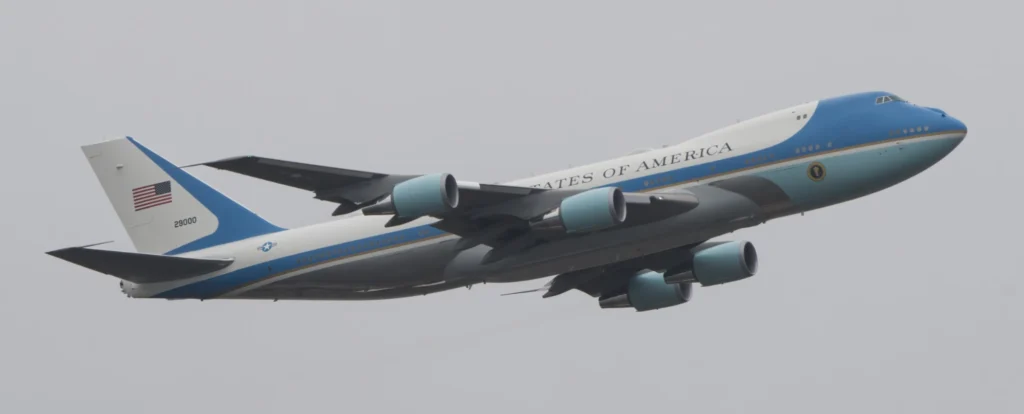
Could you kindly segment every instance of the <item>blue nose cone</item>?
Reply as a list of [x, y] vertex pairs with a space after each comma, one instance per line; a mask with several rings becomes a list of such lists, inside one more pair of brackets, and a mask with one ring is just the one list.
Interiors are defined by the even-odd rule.
[[964, 131], [964, 136], [961, 136], [961, 140], [967, 137], [967, 124], [962, 121], [952, 117], [947, 117], [952, 124], [952, 128], [959, 131]]
[[951, 116], [943, 110], [936, 108], [926, 107], [925, 109], [933, 113], [938, 116], [937, 127], [936, 132], [962, 132], [963, 136], [966, 136], [967, 130], [966, 124], [960, 120]]
[[945, 118], [947, 118], [951, 124], [952, 129], [963, 131], [965, 136], [967, 132], [967, 127], [965, 123], [958, 119], [948, 116]]
[[943, 122], [943, 129], [950, 132], [960, 132], [960, 140], [966, 137], [967, 131], [967, 127], [965, 123], [958, 119], [948, 115], [944, 115]]

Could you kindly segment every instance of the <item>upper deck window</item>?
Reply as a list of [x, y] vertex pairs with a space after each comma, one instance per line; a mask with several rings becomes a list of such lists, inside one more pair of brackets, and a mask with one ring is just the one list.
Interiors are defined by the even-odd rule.
[[876, 99], [876, 104], [881, 104], [891, 102], [905, 102], [907, 101], [903, 99], [898, 96], [894, 95], [888, 95], [884, 96], [881, 96], [877, 98]]

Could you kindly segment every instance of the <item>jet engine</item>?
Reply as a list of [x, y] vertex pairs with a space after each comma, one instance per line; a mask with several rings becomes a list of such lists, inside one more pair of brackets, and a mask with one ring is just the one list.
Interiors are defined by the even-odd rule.
[[603, 230], [620, 224], [626, 220], [626, 200], [621, 190], [614, 187], [607, 187], [588, 190], [565, 198], [560, 203], [557, 214], [553, 214], [533, 224], [533, 229], [554, 229], [563, 230], [568, 233], [582, 233]]
[[631, 307], [638, 311], [654, 310], [679, 305], [689, 301], [692, 293], [692, 283], [666, 283], [662, 274], [655, 272], [647, 272], [633, 276], [629, 281], [625, 292], [599, 299], [600, 308], [626, 308]]
[[708, 244], [694, 248], [692, 260], [680, 266], [667, 270], [664, 274], [664, 281], [669, 284], [698, 282], [703, 286], [710, 286], [733, 282], [747, 278], [755, 274], [758, 267], [758, 257], [753, 244], [747, 241], [734, 241], [722, 243]]
[[389, 201], [368, 207], [362, 211], [367, 215], [392, 215], [405, 219], [412, 219], [424, 216], [443, 213], [451, 210], [457, 207], [459, 202], [459, 192], [458, 183], [452, 175], [444, 173], [425, 175], [404, 181], [394, 186]]
[[690, 300], [694, 282], [707, 286], [717, 285], [741, 280], [755, 275], [758, 265], [757, 253], [752, 243], [745, 241], [706, 243], [691, 250], [693, 257], [682, 265], [669, 269], [662, 273], [650, 271], [637, 274], [630, 278], [624, 290], [600, 297], [599, 304], [601, 308], [633, 308], [638, 311], [654, 310], [686, 303]]

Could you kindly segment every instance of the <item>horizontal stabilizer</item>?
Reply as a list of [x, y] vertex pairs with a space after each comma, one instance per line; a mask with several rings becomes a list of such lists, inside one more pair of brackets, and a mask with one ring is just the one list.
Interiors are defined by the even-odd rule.
[[87, 268], [125, 280], [136, 283], [147, 283], [164, 282], [178, 280], [213, 272], [224, 268], [233, 263], [234, 259], [210, 259], [188, 258], [149, 254], [90, 249], [86, 247], [71, 247], [48, 252], [47, 254]]

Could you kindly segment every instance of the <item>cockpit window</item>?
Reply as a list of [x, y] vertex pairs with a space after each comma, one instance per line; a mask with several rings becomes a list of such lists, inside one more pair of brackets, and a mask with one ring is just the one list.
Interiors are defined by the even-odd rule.
[[890, 102], [905, 102], [907, 101], [903, 99], [898, 96], [894, 95], [887, 95], [885, 96], [881, 96], [876, 98], [876, 104], [882, 104]]

